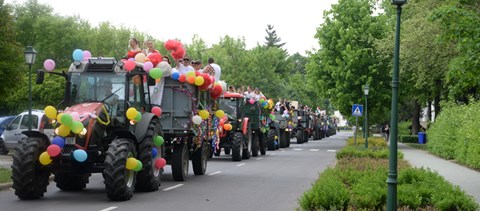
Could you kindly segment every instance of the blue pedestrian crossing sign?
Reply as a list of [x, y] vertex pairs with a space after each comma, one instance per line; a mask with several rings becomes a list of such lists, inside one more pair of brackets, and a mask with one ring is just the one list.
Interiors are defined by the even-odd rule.
[[362, 116], [363, 110], [363, 105], [354, 104], [352, 107], [352, 116], [356, 116], [357, 117]]

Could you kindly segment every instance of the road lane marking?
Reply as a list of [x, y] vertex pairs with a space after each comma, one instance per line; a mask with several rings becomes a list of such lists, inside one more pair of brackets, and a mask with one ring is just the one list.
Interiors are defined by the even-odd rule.
[[280, 150], [280, 152], [284, 152], [286, 150]]
[[263, 158], [264, 157], [260, 157], [255, 160], [262, 160]]
[[209, 176], [210, 176], [221, 173], [223, 171], [215, 171], [217, 172], [210, 173]]
[[113, 210], [119, 207], [114, 206], [110, 206], [112, 207], [109, 207], [98, 211], [108, 211]]
[[327, 150], [327, 152], [336, 152], [336, 150]]
[[316, 152], [320, 150], [318, 149], [310, 149], [310, 151]]
[[180, 187], [184, 185], [185, 184], [178, 184], [173, 186], [172, 186], [168, 188], [163, 189], [163, 191], [167, 191]]
[[295, 148], [292, 150], [297, 151], [302, 151], [304, 149], [300, 148]]
[[247, 163], [241, 163], [239, 164], [235, 165], [238, 167], [245, 165]]

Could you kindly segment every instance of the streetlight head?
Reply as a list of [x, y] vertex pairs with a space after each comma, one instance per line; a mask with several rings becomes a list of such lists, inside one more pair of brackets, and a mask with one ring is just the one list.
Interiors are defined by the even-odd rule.
[[406, 3], [407, 3], [407, 0], [392, 0], [392, 4], [399, 6], [401, 6]]
[[367, 97], [369, 92], [369, 87], [370, 86], [366, 85], [364, 87], [364, 93]]
[[25, 49], [24, 53], [26, 64], [31, 65], [35, 63], [36, 55], [37, 53], [35, 49], [31, 46], [27, 46]]

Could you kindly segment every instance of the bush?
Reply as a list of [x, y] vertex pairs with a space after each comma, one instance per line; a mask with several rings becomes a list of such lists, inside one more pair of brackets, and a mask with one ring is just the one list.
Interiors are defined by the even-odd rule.
[[399, 139], [400, 142], [403, 143], [418, 143], [418, 135], [401, 135]]
[[316, 210], [320, 209], [327, 210], [342, 210], [348, 206], [349, 198], [349, 193], [341, 180], [332, 168], [327, 168], [309, 191], [305, 192], [300, 199], [300, 205], [302, 209], [307, 210]]
[[406, 135], [411, 135], [410, 129], [409, 128], [411, 124], [412, 123], [407, 121], [403, 121], [398, 123], [398, 134], [399, 136]]

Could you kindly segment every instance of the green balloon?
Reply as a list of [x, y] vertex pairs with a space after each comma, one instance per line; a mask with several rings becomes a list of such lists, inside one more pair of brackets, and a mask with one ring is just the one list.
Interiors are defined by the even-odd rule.
[[132, 170], [137, 171], [143, 170], [142, 169], [143, 165], [141, 161], [137, 160], [137, 166]]
[[65, 113], [61, 116], [60, 122], [61, 124], [71, 127], [73, 123], [73, 116], [72, 118], [71, 114]]
[[140, 122], [142, 118], [142, 116], [141, 112], [137, 111], [137, 114], [134, 119], [136, 122]]
[[152, 78], [157, 79], [161, 78], [163, 75], [163, 71], [159, 68], [154, 68], [150, 70], [149, 74]]
[[162, 136], [156, 135], [154, 139], [153, 144], [157, 147], [159, 147], [163, 145], [164, 143], [164, 138]]
[[78, 134], [82, 132], [84, 128], [84, 125], [79, 121], [73, 121], [71, 128], [71, 131], [75, 133], [76, 134]]

